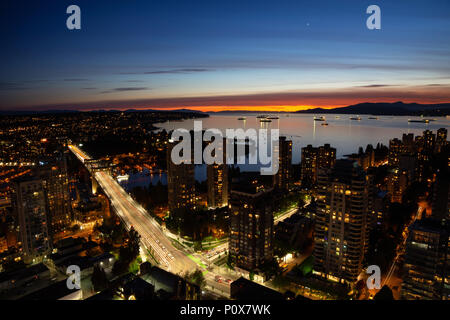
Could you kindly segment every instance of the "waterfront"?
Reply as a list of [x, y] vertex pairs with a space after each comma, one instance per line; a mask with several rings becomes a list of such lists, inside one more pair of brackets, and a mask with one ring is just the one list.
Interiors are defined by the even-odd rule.
[[[134, 187], [141, 187], [148, 188], [151, 183], [155, 187], [159, 182], [163, 185], [167, 185], [167, 176], [166, 172], [157, 174], [151, 174], [148, 169], [144, 169], [141, 171], [131, 171], [127, 173], [129, 175], [128, 179], [120, 182], [120, 185], [126, 189], [129, 193]], [[198, 181], [206, 181], [206, 165], [195, 165], [195, 179]]]
[[[352, 115], [316, 114], [302, 114], [288, 113], [278, 114], [279, 118], [268, 122], [261, 123], [257, 113], [237, 113], [219, 114], [211, 113], [209, 118], [205, 118], [197, 121], [202, 121], [203, 129], [214, 128], [222, 130], [229, 128], [241, 128], [245, 129], [252, 128], [278, 128], [282, 136], [286, 136], [293, 141], [293, 149], [292, 162], [295, 164], [300, 162], [301, 148], [310, 144], [317, 146], [328, 143], [337, 149], [337, 158], [342, 158], [346, 155], [356, 152], [361, 145], [364, 149], [369, 143], [375, 147], [378, 142], [388, 146], [389, 140], [396, 137], [400, 139], [403, 133], [413, 133], [420, 136], [424, 130], [431, 130], [435, 131], [440, 128], [448, 128], [450, 124], [449, 118], [437, 117], [428, 123], [410, 123], [407, 119], [414, 119], [418, 117], [400, 116], [378, 116], [378, 119], [369, 119], [370, 115], [362, 115], [360, 120], [349, 120]], [[180, 122], [168, 122], [156, 124], [156, 126], [167, 130], [179, 128], [193, 129], [193, 119]], [[314, 121], [314, 117], [324, 116], [329, 126], [321, 126], [322, 122]], [[244, 116], [246, 120], [237, 119]]]

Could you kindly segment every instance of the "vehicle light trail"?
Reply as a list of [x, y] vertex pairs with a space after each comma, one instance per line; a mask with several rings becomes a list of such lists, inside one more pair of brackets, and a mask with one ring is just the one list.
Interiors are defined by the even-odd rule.
[[[166, 235], [159, 224], [148, 214], [146, 210], [133, 199], [108, 172], [102, 171], [92, 171], [94, 177], [111, 202], [112, 206], [119, 217], [128, 229], [133, 228], [140, 236], [141, 247], [145, 248], [151, 252], [159, 262], [161, 267], [173, 273], [181, 275], [187, 272], [192, 272], [198, 269], [203, 269], [199, 265], [188, 257], [187, 254], [176, 248], [171, 241]], [[216, 283], [215, 278], [216, 274], [212, 272], [208, 272], [205, 276], [208, 285], [222, 292], [222, 294], [229, 295], [229, 283]], [[74, 145], [68, 145], [69, 148], [82, 163], [92, 159], [87, 154]]]

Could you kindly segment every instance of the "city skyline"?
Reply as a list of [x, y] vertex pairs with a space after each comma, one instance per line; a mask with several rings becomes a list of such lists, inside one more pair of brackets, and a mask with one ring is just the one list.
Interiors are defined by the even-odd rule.
[[241, 315], [277, 316], [289, 309], [299, 316], [312, 300], [340, 300], [347, 309], [365, 300], [387, 301], [400, 300], [450, 300], [450, 79], [450, 4], [448, 0], [373, 1], [365, 0], [286, 0], [174, 1], [5, 0], [0, 3], [0, 27], [2, 39], [0, 78], [0, 300], [81, 300], [92, 301], [145, 300], [146, 311], [162, 311], [166, 318]]
[[[448, 299], [447, 261], [449, 205], [448, 153], [448, 129], [439, 126], [443, 118], [430, 125], [422, 122], [415, 133], [408, 133], [398, 124], [390, 134], [389, 144], [365, 142], [359, 149], [353, 145], [353, 152], [338, 160], [339, 148], [333, 143], [316, 146], [309, 144], [301, 149], [301, 163], [293, 162], [294, 154], [298, 154], [288, 136], [280, 136], [279, 174], [268, 176], [233, 166], [206, 164], [207, 180], [196, 180], [194, 165], [172, 163], [173, 130], [158, 129], [158, 124], [171, 122], [182, 128], [198, 117], [224, 124], [226, 118], [240, 124], [242, 117], [182, 112], [94, 112], [5, 116], [0, 123], [1, 142], [0, 157], [0, 299], [37, 300], [46, 290], [56, 297], [72, 300], [142, 300], [186, 300], [245, 299], [249, 294], [261, 300], [304, 299], [336, 300], [399, 299]], [[330, 120], [330, 126], [366, 126], [372, 133], [376, 124], [385, 130], [394, 116], [356, 118], [351, 115]], [[282, 125], [294, 121], [311, 127], [326, 120], [309, 115], [305, 117], [271, 117]], [[68, 271], [78, 267], [86, 273], [79, 288], [72, 288]], [[378, 287], [370, 285], [370, 270], [378, 270]], [[256, 114], [246, 117], [246, 121], [257, 123], [269, 119]], [[22, 291], [20, 285], [28, 281], [30, 285]]]

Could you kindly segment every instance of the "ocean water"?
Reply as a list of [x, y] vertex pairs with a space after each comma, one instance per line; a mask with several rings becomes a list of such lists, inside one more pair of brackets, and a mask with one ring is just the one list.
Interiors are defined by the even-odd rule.
[[[388, 146], [390, 138], [401, 138], [403, 133], [413, 133], [420, 136], [424, 130], [432, 130], [435, 134], [438, 128], [450, 128], [450, 119], [443, 117], [434, 117], [435, 121], [431, 121], [427, 124], [408, 122], [408, 119], [418, 119], [418, 117], [398, 116], [378, 116], [378, 120], [370, 119], [368, 115], [362, 115], [360, 120], [350, 120], [351, 115], [343, 115], [297, 114], [293, 113], [277, 114], [280, 119], [274, 119], [269, 123], [261, 123], [255, 113], [217, 114], [212, 113], [209, 118], [191, 119], [183, 121], [159, 123], [155, 126], [169, 130], [178, 128], [193, 129], [193, 121], [201, 121], [203, 129], [216, 128], [223, 131], [228, 128], [241, 128], [245, 129], [252, 128], [276, 128], [280, 130], [280, 135], [284, 136], [293, 141], [293, 163], [299, 163], [301, 158], [301, 148], [309, 145], [318, 146], [328, 143], [336, 149], [337, 158], [342, 158], [347, 154], [357, 152], [360, 146], [365, 148], [369, 143], [375, 147], [377, 143], [382, 143]], [[314, 117], [324, 116], [329, 126], [322, 126], [322, 121], [314, 121]], [[237, 119], [244, 116], [246, 120]]]
[[[276, 128], [280, 130], [280, 135], [286, 136], [293, 141], [293, 148], [292, 163], [299, 163], [301, 158], [301, 148], [309, 144], [316, 147], [328, 143], [337, 150], [337, 158], [342, 158], [347, 154], [357, 152], [360, 146], [365, 148], [369, 143], [375, 147], [378, 142], [388, 146], [389, 140], [395, 138], [401, 138], [403, 133], [413, 133], [420, 136], [424, 130], [430, 130], [434, 132], [443, 127], [449, 129], [450, 119], [443, 117], [438, 117], [428, 123], [410, 123], [407, 119], [419, 119], [415, 117], [395, 116], [379, 116], [377, 120], [371, 119], [366, 115], [360, 116], [362, 120], [350, 120], [351, 115], [320, 115], [287, 113], [289, 114], [278, 114], [279, 119], [274, 119], [269, 123], [261, 123], [255, 113], [217, 114], [212, 113], [209, 118], [193, 119], [182, 121], [168, 122], [156, 124], [160, 129], [172, 130], [178, 128], [193, 129], [194, 121], [201, 121], [203, 129], [216, 128], [224, 132], [228, 128], [238, 129], [259, 128]], [[167, 177], [165, 173], [158, 175], [150, 175], [145, 170], [134, 174], [130, 174], [129, 180], [120, 184], [129, 190], [136, 186], [148, 187], [150, 183], [155, 184], [159, 181], [167, 185]], [[195, 177], [197, 181], [206, 181], [206, 165], [195, 165]], [[258, 165], [240, 164], [241, 171], [258, 171], [260, 167]], [[313, 121], [315, 117], [324, 116], [329, 126], [322, 126], [322, 121]], [[237, 119], [244, 116], [246, 120]]]

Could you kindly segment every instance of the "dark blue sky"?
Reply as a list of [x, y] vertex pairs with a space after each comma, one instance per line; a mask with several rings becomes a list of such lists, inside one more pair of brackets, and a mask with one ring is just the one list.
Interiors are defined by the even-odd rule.
[[[450, 0], [372, 1], [357, 0], [335, 1], [118, 1], [15, 1], [2, 1], [0, 23], [2, 38], [0, 81], [0, 109], [62, 108], [155, 107], [203, 107], [209, 110], [234, 107], [265, 106], [297, 110], [303, 106], [338, 106], [360, 101], [396, 101], [441, 102], [450, 100]], [[67, 30], [66, 25], [66, 7], [75, 3], [81, 7], [81, 30]], [[373, 3], [381, 7], [381, 30], [367, 30], [365, 9]]]

